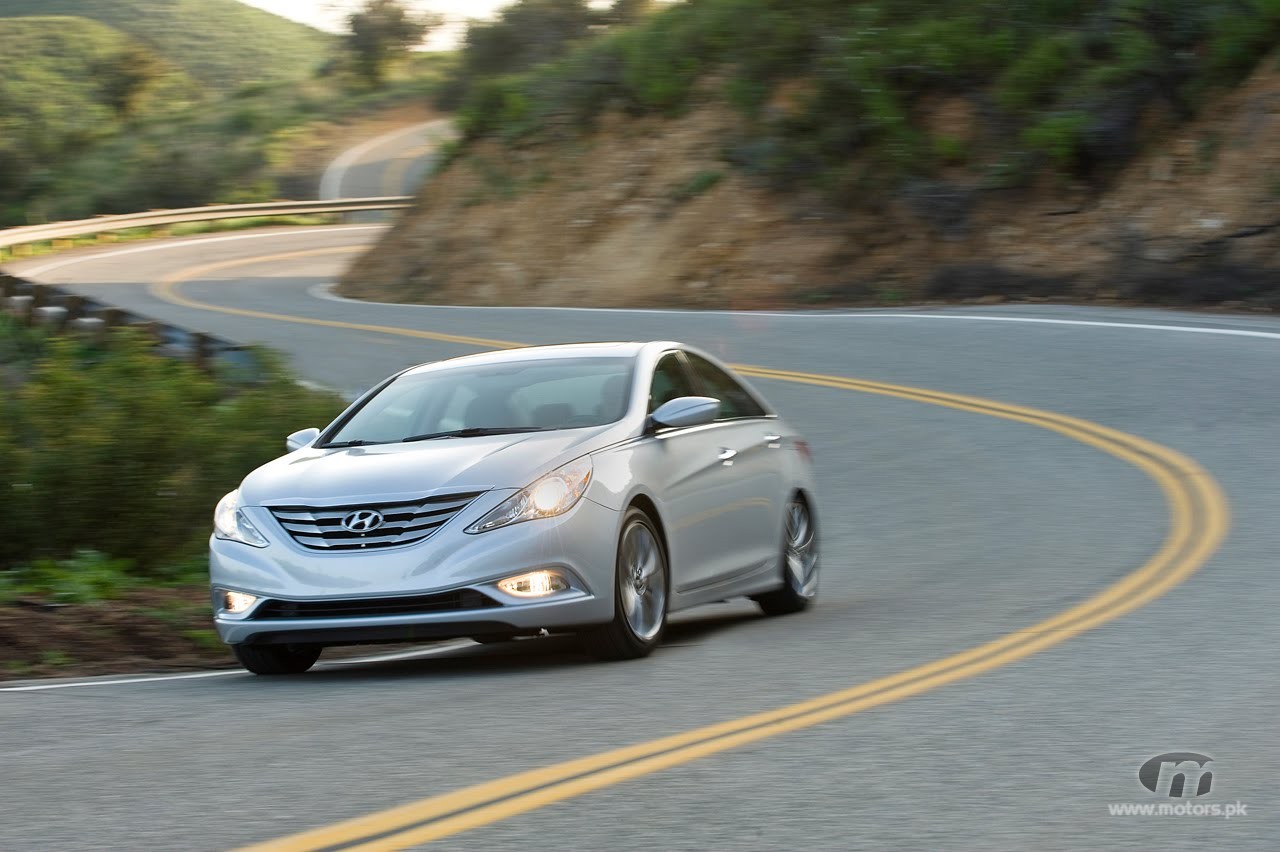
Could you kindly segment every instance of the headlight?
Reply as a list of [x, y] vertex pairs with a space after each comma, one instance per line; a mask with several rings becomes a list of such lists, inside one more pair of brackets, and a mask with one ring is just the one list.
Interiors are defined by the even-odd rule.
[[240, 508], [240, 495], [238, 490], [225, 495], [219, 502], [215, 510], [214, 517], [215, 536], [221, 539], [243, 543], [255, 547], [266, 547], [268, 542], [248, 519]]
[[590, 481], [592, 467], [589, 457], [583, 457], [558, 468], [505, 500], [481, 519], [466, 529], [467, 533], [478, 533], [525, 521], [552, 517], [565, 513], [578, 502]]

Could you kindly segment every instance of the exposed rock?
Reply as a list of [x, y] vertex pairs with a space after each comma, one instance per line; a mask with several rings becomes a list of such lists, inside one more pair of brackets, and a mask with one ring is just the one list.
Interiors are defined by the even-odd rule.
[[[1280, 303], [1280, 73], [1274, 56], [1263, 61], [1252, 79], [1116, 174], [1103, 195], [1048, 179], [1023, 190], [979, 191], [979, 172], [948, 165], [935, 179], [915, 181], [873, 207], [841, 210], [811, 190], [780, 193], [763, 188], [755, 177], [773, 154], [768, 138], [745, 143], [741, 117], [725, 106], [703, 105], [677, 120], [609, 114], [590, 138], [524, 148], [518, 159], [496, 142], [480, 142], [422, 190], [415, 205], [344, 278], [340, 292], [349, 296], [445, 303], [634, 306], [688, 305], [750, 308], [812, 303], [983, 299], [1105, 298], [1266, 308]], [[926, 105], [923, 120], [936, 131], [960, 139], [979, 138], [988, 119], [981, 102], [954, 98]], [[1120, 110], [1090, 129], [1092, 146], [1132, 145], [1138, 123], [1173, 121], [1170, 116], [1143, 117]], [[714, 170], [725, 177], [676, 202], [671, 190]], [[784, 115], [805, 92], [797, 83], [779, 92], [768, 108]], [[494, 163], [502, 163], [503, 192], [494, 190]]]

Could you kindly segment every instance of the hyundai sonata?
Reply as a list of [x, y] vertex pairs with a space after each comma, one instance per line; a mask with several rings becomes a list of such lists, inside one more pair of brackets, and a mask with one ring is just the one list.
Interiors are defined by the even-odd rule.
[[749, 595], [768, 614], [796, 613], [811, 604], [819, 584], [816, 516], [809, 446], [752, 388], [709, 355], [679, 343], [570, 344], [499, 351], [417, 366], [391, 377], [367, 392], [325, 429], [306, 429], [287, 438], [288, 454], [252, 472], [216, 507], [210, 566], [216, 629], [244, 667], [258, 674], [300, 673], [311, 667], [325, 646], [469, 637], [485, 643], [548, 631], [579, 633], [594, 654], [613, 659], [645, 656], [662, 638], [669, 613], [703, 603]]

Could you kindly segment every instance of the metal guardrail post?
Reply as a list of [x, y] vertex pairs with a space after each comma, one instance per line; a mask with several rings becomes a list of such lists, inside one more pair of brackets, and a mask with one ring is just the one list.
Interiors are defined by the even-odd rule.
[[53, 305], [45, 305], [34, 309], [32, 317], [33, 325], [37, 325], [51, 333], [55, 334], [61, 332], [66, 323], [68, 311], [65, 307]]
[[67, 320], [73, 320], [80, 318], [83, 314], [85, 301], [84, 297], [76, 294], [69, 294], [64, 298], [63, 303], [67, 313]]
[[6, 301], [6, 306], [10, 314], [24, 324], [27, 324], [33, 309], [34, 296], [28, 295], [15, 295], [9, 297]]
[[23, 318], [26, 325], [31, 326], [35, 325], [41, 308], [47, 304], [45, 288], [41, 285], [33, 285], [30, 292], [30, 298], [29, 309]]
[[197, 332], [192, 335], [192, 348], [193, 362], [195, 366], [203, 371], [208, 371], [210, 367], [209, 355], [211, 348], [211, 340], [208, 334], [201, 332]]
[[70, 321], [68, 327], [74, 333], [79, 334], [95, 343], [101, 343], [105, 338], [107, 328], [105, 322], [99, 317], [80, 317]]

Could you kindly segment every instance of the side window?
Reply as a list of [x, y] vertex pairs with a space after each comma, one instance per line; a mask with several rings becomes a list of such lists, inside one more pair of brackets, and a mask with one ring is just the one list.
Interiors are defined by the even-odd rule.
[[719, 419], [723, 420], [764, 416], [765, 412], [746, 390], [728, 374], [705, 359], [688, 352], [687, 357], [694, 373], [705, 394], [721, 400]]
[[664, 403], [677, 398], [696, 395], [685, 369], [677, 353], [668, 353], [661, 358], [655, 368], [650, 390], [648, 413], [651, 413]]

